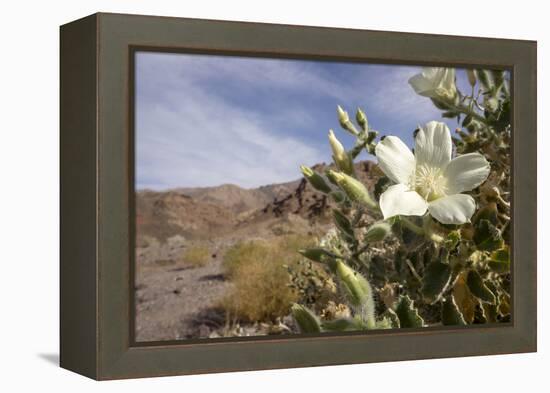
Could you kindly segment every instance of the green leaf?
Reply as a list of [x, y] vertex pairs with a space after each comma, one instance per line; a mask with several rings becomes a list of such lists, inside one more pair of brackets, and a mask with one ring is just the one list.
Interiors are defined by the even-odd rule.
[[455, 281], [452, 293], [453, 299], [460, 312], [464, 318], [467, 323], [472, 323], [474, 319], [475, 315], [476, 305], [478, 304], [478, 300], [473, 296], [467, 285], [467, 278], [468, 272], [464, 271], [458, 275]]
[[505, 74], [503, 70], [491, 70], [490, 73], [491, 71], [492, 78], [494, 82], [495, 88], [497, 91], [501, 88], [504, 83], [504, 74]]
[[443, 325], [467, 325], [462, 314], [459, 310], [454, 300], [453, 296], [448, 296], [442, 303], [441, 314], [441, 318]]
[[333, 209], [332, 214], [333, 212], [333, 218], [336, 225], [340, 230], [349, 236], [354, 238], [354, 232], [351, 223], [348, 219], [341, 211], [337, 209]]
[[485, 219], [481, 219], [475, 227], [473, 239], [479, 250], [492, 251], [498, 249], [502, 247], [504, 243], [501, 233], [489, 220]]
[[465, 117], [462, 122], [462, 126], [466, 128], [470, 126], [473, 120], [472, 114], [471, 116], [470, 114], [466, 116]]
[[377, 200], [379, 200], [380, 196], [389, 186], [391, 182], [389, 178], [385, 176], [381, 176], [378, 180], [375, 185], [374, 190], [374, 195]]
[[399, 318], [396, 313], [395, 311], [390, 308], [388, 308], [381, 316], [381, 320], [377, 323], [377, 327], [383, 328], [387, 328], [380, 325], [389, 325], [388, 329], [389, 328], [398, 328], [400, 327], [400, 323]]
[[488, 266], [494, 271], [498, 273], [506, 273], [510, 272], [510, 258], [508, 246], [503, 248], [495, 251], [491, 253], [490, 258], [488, 262]]
[[349, 331], [366, 330], [367, 328], [365, 324], [361, 320], [357, 318], [342, 318], [337, 320], [326, 321], [322, 322], [321, 326], [323, 330], [332, 332], [339, 331]]
[[435, 107], [441, 110], [447, 110], [449, 109], [449, 105], [446, 103], [440, 100], [434, 98], [430, 98]]
[[475, 69], [475, 74], [480, 83], [483, 88], [484, 91], [487, 92], [492, 91], [495, 85], [494, 83], [493, 76], [490, 72], [489, 70], [481, 69]]
[[421, 236], [414, 232], [410, 229], [404, 224], [403, 224], [402, 220], [398, 218], [395, 221], [392, 227], [393, 232], [396, 236], [400, 237], [402, 244], [409, 249], [413, 249], [418, 247], [422, 241], [423, 243], [426, 237]]
[[424, 320], [420, 316], [417, 309], [413, 306], [413, 301], [406, 295], [399, 298], [395, 312], [398, 316], [401, 328], [415, 328], [424, 326]]
[[445, 246], [448, 250], [452, 250], [456, 248], [456, 247], [459, 243], [461, 239], [461, 234], [459, 230], [454, 230], [456, 231], [451, 231], [446, 237], [444, 242]]
[[422, 293], [427, 302], [434, 303], [439, 300], [443, 292], [445, 291], [449, 284], [451, 279], [451, 270], [450, 266], [437, 260], [434, 260], [427, 265], [424, 273], [422, 289]]
[[406, 270], [406, 251], [401, 248], [399, 248], [396, 252], [394, 258], [394, 268], [399, 275], [403, 276]]
[[509, 315], [511, 311], [510, 298], [509, 294], [505, 293], [502, 293], [499, 298], [498, 307], [498, 313], [504, 316]]
[[455, 117], [459, 116], [460, 112], [452, 111], [445, 111], [447, 112], [443, 112], [442, 115], [443, 118], [457, 118]]
[[496, 304], [496, 298], [494, 294], [485, 284], [482, 278], [479, 273], [475, 270], [469, 270], [467, 278], [467, 284], [470, 291], [473, 295], [482, 301], [487, 303]]
[[332, 191], [330, 194], [330, 195], [336, 203], [342, 203], [345, 199], [346, 198], [345, 194], [341, 191]]
[[378, 255], [373, 255], [370, 261], [369, 267], [369, 272], [375, 280], [385, 281], [387, 274], [384, 258]]
[[323, 258], [327, 256], [332, 257], [332, 254], [326, 250], [322, 248], [309, 248], [307, 249], [302, 249], [298, 251], [300, 254], [309, 259], [316, 262], [323, 262]]
[[485, 319], [487, 324], [488, 323], [493, 323], [497, 322], [498, 309], [496, 304], [481, 303], [482, 313], [483, 311], [483, 316]]
[[511, 110], [511, 103], [509, 99], [502, 102], [500, 110], [501, 110], [499, 117], [492, 122], [493, 127], [495, 127], [496, 131], [500, 133], [505, 131], [510, 124]]
[[485, 219], [496, 226], [498, 222], [498, 208], [496, 203], [492, 202], [482, 208], [477, 211], [472, 220], [473, 224], [477, 226], [479, 225], [481, 220]]
[[319, 320], [315, 314], [311, 310], [306, 307], [296, 303], [291, 307], [291, 312], [299, 327], [302, 333], [320, 333], [322, 329]]

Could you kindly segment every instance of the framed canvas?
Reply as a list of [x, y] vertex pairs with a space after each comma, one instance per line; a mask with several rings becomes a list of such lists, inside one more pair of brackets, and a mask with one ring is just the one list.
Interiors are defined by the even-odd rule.
[[202, 373], [527, 352], [536, 351], [536, 44], [526, 41], [98, 13], [61, 26], [61, 335], [60, 366], [97, 380]]

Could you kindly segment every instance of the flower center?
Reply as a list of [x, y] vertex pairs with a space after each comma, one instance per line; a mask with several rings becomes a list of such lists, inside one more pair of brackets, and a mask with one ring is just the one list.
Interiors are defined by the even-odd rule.
[[446, 195], [447, 187], [447, 183], [446, 179], [443, 175], [441, 169], [436, 167], [431, 167], [424, 164], [416, 167], [415, 175], [413, 181], [413, 187], [423, 198], [429, 202], [442, 197]]

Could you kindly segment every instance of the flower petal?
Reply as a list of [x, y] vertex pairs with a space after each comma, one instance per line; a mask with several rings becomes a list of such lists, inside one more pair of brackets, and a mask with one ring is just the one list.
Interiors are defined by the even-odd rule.
[[416, 191], [412, 191], [406, 186], [402, 184], [397, 184], [389, 187], [380, 197], [380, 207], [385, 219], [398, 215], [412, 216], [421, 216], [426, 212], [428, 204]]
[[445, 69], [434, 67], [425, 67], [421, 73], [415, 75], [408, 80], [409, 84], [412, 86], [416, 93], [423, 96], [432, 97], [436, 97], [436, 88], [438, 87], [441, 77], [439, 74]]
[[452, 94], [457, 91], [456, 90], [455, 78], [456, 79], [455, 73], [455, 69], [453, 68], [444, 68], [442, 73], [439, 87], [443, 89], [448, 93], [446, 94]]
[[413, 88], [416, 93], [423, 96], [429, 96], [433, 94], [432, 92], [435, 90], [432, 82], [424, 77], [423, 74], [416, 74], [408, 80], [409, 83]]
[[413, 175], [415, 170], [415, 158], [411, 151], [400, 138], [393, 136], [388, 136], [378, 143], [375, 149], [375, 153], [378, 160], [378, 163], [383, 172], [393, 181], [397, 183], [408, 183]]
[[475, 200], [470, 195], [462, 194], [453, 194], [430, 202], [428, 208], [429, 212], [435, 219], [444, 224], [463, 224], [469, 222], [475, 211], [476, 205]]
[[417, 165], [427, 165], [433, 168], [443, 168], [451, 161], [452, 145], [450, 131], [445, 123], [435, 121], [431, 121], [419, 129], [415, 139], [415, 156]]
[[475, 188], [484, 182], [488, 177], [490, 170], [490, 165], [484, 156], [478, 153], [469, 153], [454, 158], [448, 165], [444, 172], [444, 176], [447, 180], [447, 194], [457, 194], [464, 191], [469, 191]]

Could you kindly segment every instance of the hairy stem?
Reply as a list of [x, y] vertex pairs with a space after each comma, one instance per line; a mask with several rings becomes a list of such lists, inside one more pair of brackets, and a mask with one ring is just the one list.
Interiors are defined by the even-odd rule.
[[400, 220], [405, 227], [415, 233], [415, 234], [423, 236], [425, 233], [424, 229], [419, 226], [415, 224], [407, 218], [402, 216], [400, 216]]

